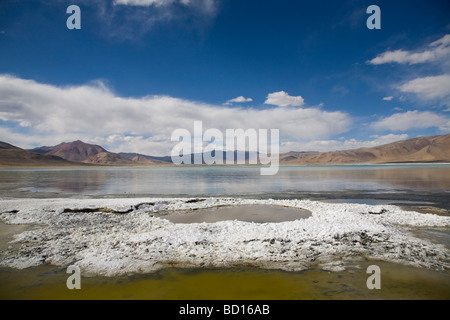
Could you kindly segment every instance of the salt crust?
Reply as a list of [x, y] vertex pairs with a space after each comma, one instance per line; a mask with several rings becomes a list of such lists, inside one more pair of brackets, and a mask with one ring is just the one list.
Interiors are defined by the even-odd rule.
[[[0, 253], [0, 265], [21, 269], [46, 263], [61, 266], [78, 265], [84, 274], [112, 276], [135, 273], [153, 272], [168, 266], [185, 267], [223, 267], [246, 266], [293, 271], [305, 270], [316, 265], [327, 271], [341, 271], [362, 259], [389, 261], [419, 267], [445, 270], [449, 268], [450, 255], [446, 246], [413, 236], [411, 229], [426, 227], [450, 227], [450, 217], [401, 210], [398, 206], [337, 203], [303, 200], [255, 200], [232, 198], [131, 198], [119, 199], [0, 199], [0, 219], [6, 224], [38, 224], [40, 228], [15, 235], [12, 243], [20, 244], [19, 248], [10, 248]], [[222, 206], [250, 205], [251, 204], [276, 205], [306, 209], [312, 212], [312, 216], [306, 219], [277, 223], [254, 223], [238, 221], [225, 221], [213, 223], [175, 224], [160, 217], [169, 212], [201, 209]]]

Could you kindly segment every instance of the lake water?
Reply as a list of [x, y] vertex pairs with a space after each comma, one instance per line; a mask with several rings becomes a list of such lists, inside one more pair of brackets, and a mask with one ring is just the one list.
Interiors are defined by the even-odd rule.
[[16, 270], [5, 270], [0, 267], [0, 282], [2, 286], [0, 293], [0, 299], [85, 299], [99, 299], [196, 300], [310, 300], [371, 300], [375, 299], [400, 300], [418, 299], [431, 300], [448, 300], [450, 296], [450, 275], [439, 272], [382, 262], [376, 262], [383, 271], [382, 290], [368, 290], [366, 286], [367, 276], [366, 269], [372, 262], [362, 261], [358, 267], [342, 272], [332, 273], [317, 269], [313, 269], [302, 272], [284, 272], [276, 270], [246, 269], [166, 269], [156, 273], [109, 278], [105, 277], [86, 277], [82, 279], [81, 290], [68, 290], [66, 286], [67, 273], [65, 268], [45, 265], [33, 268], [27, 272]]
[[321, 167], [287, 166], [281, 167], [277, 175], [271, 176], [261, 176], [259, 167], [244, 166], [240, 167], [213, 166], [197, 167], [102, 168], [76, 169], [12, 169], [0, 170], [0, 197], [68, 197], [91, 196], [101, 197], [106, 196], [176, 196], [180, 195], [197, 196], [241, 196], [284, 195], [309, 192], [349, 192], [390, 193], [402, 191], [419, 192], [448, 192], [450, 188], [450, 165], [374, 165], [360, 166], [325, 166]]

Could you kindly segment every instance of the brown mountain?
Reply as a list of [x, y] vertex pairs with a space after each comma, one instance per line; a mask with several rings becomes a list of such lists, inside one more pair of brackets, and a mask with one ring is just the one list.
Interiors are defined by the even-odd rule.
[[130, 159], [122, 156], [116, 153], [110, 152], [98, 145], [88, 144], [78, 140], [73, 142], [65, 142], [53, 147], [42, 147], [30, 150], [31, 151], [44, 154], [57, 156], [70, 161], [102, 165], [121, 165], [125, 166], [142, 165], [151, 165], [168, 164], [161, 161], [144, 158], [136, 159]]
[[280, 155], [279, 161], [281, 162], [286, 163], [313, 156], [319, 154], [319, 152], [298, 152], [290, 151], [290, 152], [282, 154], [280, 154]]
[[0, 167], [6, 168], [11, 167], [68, 167], [79, 166], [83, 164], [72, 162], [65, 160], [60, 157], [52, 155], [39, 154], [29, 151], [27, 151], [17, 147], [4, 142], [0, 142]]
[[170, 156], [162, 156], [164, 157], [158, 156], [150, 156], [137, 153], [124, 153], [120, 152], [122, 153], [118, 153], [121, 157], [132, 160], [133, 161], [141, 163], [147, 163], [150, 159], [150, 163], [154, 163], [155, 160], [164, 163], [172, 163], [172, 160]]
[[409, 163], [437, 163], [450, 162], [450, 134], [437, 136], [422, 137], [396, 142], [380, 146], [369, 148], [361, 148], [353, 150], [349, 150], [330, 152], [324, 152], [296, 159], [288, 158], [284, 160], [280, 157], [280, 164], [287, 164], [311, 165], [356, 164]]
[[19, 150], [21, 149], [17, 147], [12, 145], [5, 142], [1, 142], [0, 140], [0, 150], [8, 150], [12, 149]]
[[108, 153], [105, 149], [97, 145], [87, 144], [79, 140], [67, 143], [62, 143], [54, 147], [48, 154], [56, 155], [62, 157], [63, 159], [80, 162], [91, 162], [90, 159], [96, 156], [101, 153]]

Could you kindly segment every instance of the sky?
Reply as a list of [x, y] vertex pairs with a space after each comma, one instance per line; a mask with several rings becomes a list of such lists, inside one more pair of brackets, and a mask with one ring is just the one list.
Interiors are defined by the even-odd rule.
[[[300, 1], [296, 0], [43, 0], [1, 0], [0, 5], [0, 140], [25, 148], [48, 146], [75, 140], [98, 144], [113, 152], [136, 152], [151, 155], [168, 155], [175, 144], [171, 139], [172, 132], [180, 127], [193, 132], [194, 121], [202, 121], [204, 129], [217, 128], [225, 133], [225, 129], [280, 129], [280, 151], [328, 151], [369, 147], [420, 136], [446, 134], [450, 133], [450, 2], [446, 0], [417, 1], [387, 0]], [[370, 5], [379, 6], [381, 29], [369, 29], [366, 24], [373, 12], [365, 12]], [[68, 29], [67, 24], [73, 13], [66, 10], [71, 4], [80, 7], [80, 29]]]

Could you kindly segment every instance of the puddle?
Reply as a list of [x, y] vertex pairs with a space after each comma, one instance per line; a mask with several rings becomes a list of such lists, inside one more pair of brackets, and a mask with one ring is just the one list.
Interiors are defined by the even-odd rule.
[[161, 217], [175, 223], [183, 223], [187, 224], [192, 223], [203, 223], [201, 222], [212, 223], [221, 221], [234, 220], [258, 223], [272, 223], [290, 221], [294, 221], [300, 219], [305, 219], [311, 216], [311, 212], [304, 209], [294, 208], [272, 205], [240, 205], [242, 206], [223, 207], [203, 209], [185, 212], [183, 213], [172, 213]]

